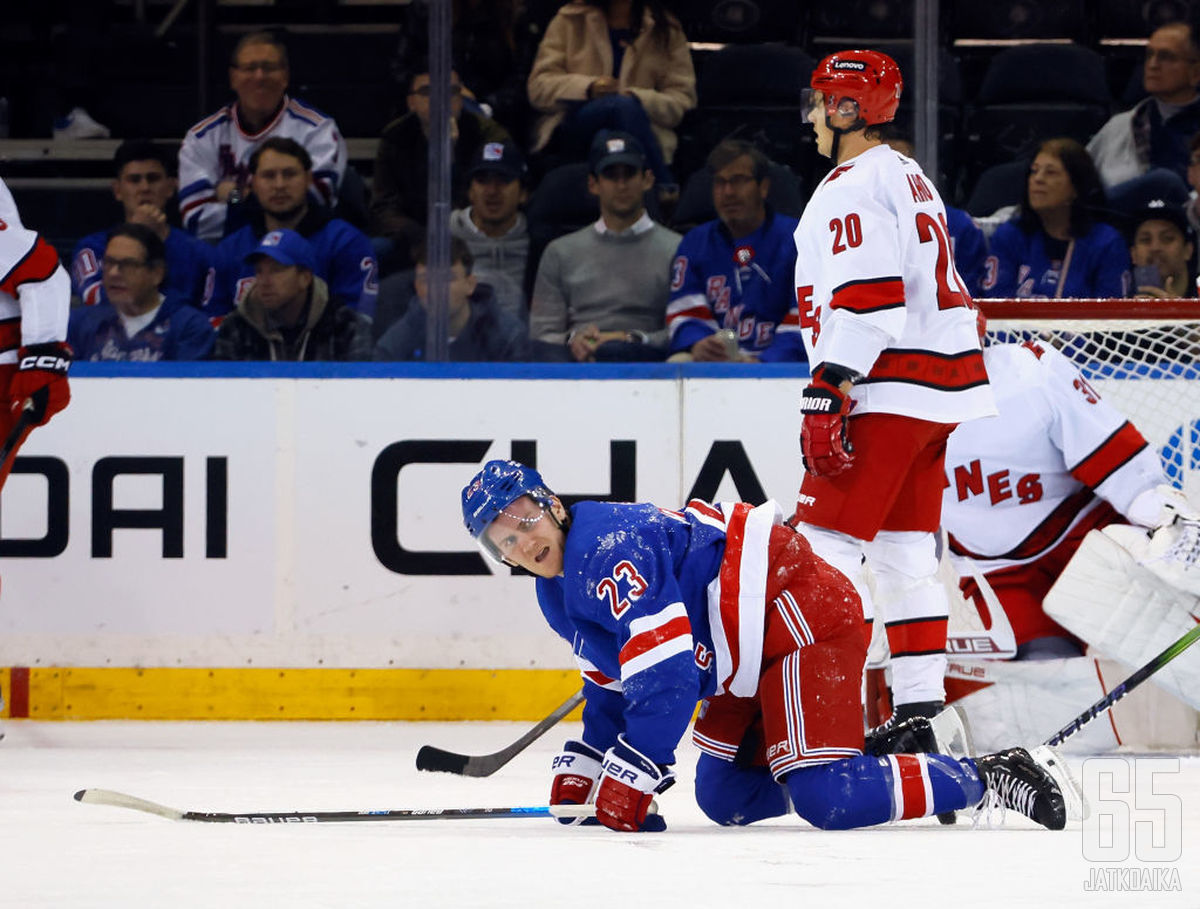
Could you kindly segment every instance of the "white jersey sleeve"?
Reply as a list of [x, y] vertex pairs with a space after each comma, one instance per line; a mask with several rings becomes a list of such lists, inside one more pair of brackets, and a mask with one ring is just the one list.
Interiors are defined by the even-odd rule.
[[888, 412], [939, 422], [955, 422], [995, 413], [981, 354], [972, 301], [954, 267], [944, 207], [934, 187], [914, 161], [881, 144], [835, 167], [814, 192], [796, 230], [797, 259], [795, 273], [801, 330], [811, 363], [836, 363], [866, 376], [852, 391], [857, 412]]
[[23, 226], [13, 198], [6, 185], [0, 180], [0, 363], [15, 363], [19, 346], [65, 340], [70, 302], [70, 282], [56, 251], [38, 233]]

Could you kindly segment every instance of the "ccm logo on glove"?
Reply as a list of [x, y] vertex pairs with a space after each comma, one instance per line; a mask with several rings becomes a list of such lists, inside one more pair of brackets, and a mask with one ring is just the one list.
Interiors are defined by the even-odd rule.
[[50, 354], [30, 355], [23, 358], [19, 363], [18, 369], [23, 370], [37, 369], [60, 373], [66, 373], [69, 369], [70, 361], [62, 356]]

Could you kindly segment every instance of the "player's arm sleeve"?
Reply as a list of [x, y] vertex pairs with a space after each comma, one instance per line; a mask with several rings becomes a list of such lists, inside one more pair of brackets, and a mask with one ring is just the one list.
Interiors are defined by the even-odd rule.
[[992, 236], [985, 264], [982, 290], [985, 297], [1012, 297], [1016, 295], [1018, 274], [1023, 252], [1020, 230], [1013, 223], [1009, 222], [999, 226]]
[[1126, 514], [1133, 501], [1139, 494], [1164, 482], [1157, 455], [1140, 432], [1125, 416], [1103, 400], [1095, 390], [1069, 361], [1055, 350], [1049, 349], [1042, 355], [1042, 366], [1046, 370], [1044, 387], [1055, 417], [1050, 431], [1072, 476], [1112, 504], [1117, 511]]
[[336, 203], [346, 168], [348, 153], [346, 143], [333, 119], [326, 117], [322, 121], [307, 138], [304, 144], [313, 161], [313, 187], [320, 202], [325, 206], [332, 208]]
[[688, 41], [681, 28], [673, 27], [670, 32], [669, 61], [658, 84], [652, 88], [631, 86], [629, 90], [639, 100], [652, 123], [661, 127], [672, 128], [677, 127], [686, 112], [697, 106], [696, 78]]
[[861, 188], [850, 184], [821, 220], [830, 224], [822, 264], [832, 288], [831, 298], [823, 307], [814, 363], [834, 363], [866, 376], [883, 349], [903, 335], [907, 314], [898, 217], [879, 200]]
[[568, 306], [562, 282], [561, 246], [556, 240], [547, 247], [539, 263], [531, 301], [530, 318], [530, 335], [532, 339], [550, 343], [565, 344], [569, 325]]
[[1113, 230], [1100, 251], [1093, 291], [1095, 296], [1105, 298], [1124, 298], [1129, 296], [1132, 290], [1132, 265], [1129, 250], [1119, 234]]
[[226, 204], [216, 200], [217, 177], [219, 172], [216, 149], [189, 133], [180, 146], [178, 164], [180, 214], [184, 228], [197, 237], [210, 241], [219, 240], [223, 233], [227, 210]]
[[700, 250], [689, 232], [681, 241], [672, 264], [670, 292], [666, 314], [666, 327], [669, 334], [669, 353], [688, 351], [697, 341], [716, 332], [718, 325], [705, 293], [705, 280], [703, 264], [698, 254]]
[[8, 225], [8, 230], [24, 232], [28, 241], [26, 251], [14, 262], [5, 264], [8, 270], [0, 276], [0, 290], [17, 299], [21, 315], [21, 346], [66, 340], [70, 307], [70, 279], [60, 263], [56, 250], [39, 235], [17, 223]]

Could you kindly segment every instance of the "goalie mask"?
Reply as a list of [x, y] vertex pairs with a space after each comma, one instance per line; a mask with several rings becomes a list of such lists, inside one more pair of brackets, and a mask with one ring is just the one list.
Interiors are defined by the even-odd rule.
[[541, 508], [529, 515], [508, 515], [523, 525], [532, 525], [550, 513], [553, 503], [553, 495], [537, 471], [515, 461], [494, 460], [488, 462], [462, 491], [462, 509], [466, 529], [489, 557], [498, 562], [507, 562], [506, 558], [486, 532], [492, 522], [523, 496], [528, 496]]
[[[847, 50], [828, 55], [816, 66], [802, 101], [806, 110], [811, 110], [815, 104], [824, 104], [826, 124], [836, 132], [847, 132], [892, 121], [895, 117], [903, 87], [900, 69], [893, 59], [883, 53], [867, 50]], [[839, 129], [832, 124], [834, 116], [854, 116], [855, 120], [850, 126]]]

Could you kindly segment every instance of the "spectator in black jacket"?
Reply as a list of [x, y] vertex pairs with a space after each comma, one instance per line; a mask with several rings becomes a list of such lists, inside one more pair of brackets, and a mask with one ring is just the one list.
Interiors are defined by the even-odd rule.
[[316, 263], [312, 247], [301, 235], [291, 230], [270, 231], [245, 260], [254, 267], [255, 277], [252, 288], [220, 326], [213, 355], [216, 360], [327, 361], [369, 360], [371, 356], [371, 320], [330, 295], [325, 281], [314, 275]]

